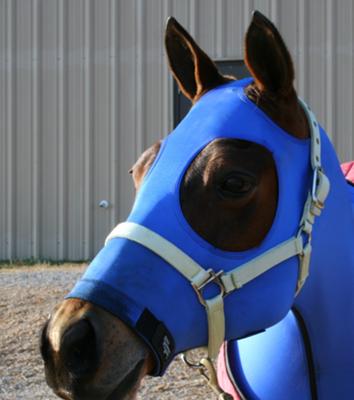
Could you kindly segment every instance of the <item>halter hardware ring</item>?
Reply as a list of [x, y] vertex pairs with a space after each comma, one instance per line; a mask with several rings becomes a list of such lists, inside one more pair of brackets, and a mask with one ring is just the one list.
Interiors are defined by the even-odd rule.
[[204, 378], [209, 386], [214, 392], [218, 397], [218, 399], [223, 400], [232, 400], [232, 396], [224, 391], [219, 385], [215, 368], [211, 359], [207, 357], [208, 358], [201, 358], [198, 363], [194, 363], [189, 361], [185, 353], [181, 353], [180, 357], [185, 364], [190, 368], [198, 370], [203, 378]]
[[[302, 235], [306, 235], [307, 241], [307, 243], [311, 243], [312, 239], [312, 232], [313, 224], [311, 221], [307, 220], [305, 220], [301, 225], [299, 229], [297, 234], [297, 238], [301, 237]], [[302, 243], [304, 244], [304, 240]]]
[[206, 368], [200, 362], [196, 363], [189, 360], [187, 357], [186, 353], [181, 353], [180, 355], [180, 359], [189, 367], [193, 369], [201, 369]]
[[321, 209], [325, 208], [323, 202], [319, 200], [317, 190], [318, 190], [321, 179], [321, 175], [323, 175], [323, 171], [321, 167], [316, 167], [314, 170], [312, 185], [312, 189], [311, 194], [312, 200], [317, 208]]
[[224, 274], [223, 270], [216, 272], [211, 269], [210, 269], [206, 271], [209, 275], [209, 276], [205, 281], [198, 285], [196, 284], [192, 284], [192, 286], [196, 293], [200, 302], [203, 306], [206, 306], [206, 301], [203, 296], [202, 291], [202, 289], [211, 283], [214, 283], [218, 285], [220, 289], [220, 293], [218, 294], [225, 298], [226, 290], [226, 289], [220, 277]]

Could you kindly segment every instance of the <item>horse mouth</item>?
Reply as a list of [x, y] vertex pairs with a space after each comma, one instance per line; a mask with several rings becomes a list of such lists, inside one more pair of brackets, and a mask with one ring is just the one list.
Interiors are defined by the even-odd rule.
[[110, 395], [105, 400], [125, 400], [134, 399], [140, 380], [141, 374], [144, 364], [144, 360], [140, 360], [136, 365], [123, 379]]

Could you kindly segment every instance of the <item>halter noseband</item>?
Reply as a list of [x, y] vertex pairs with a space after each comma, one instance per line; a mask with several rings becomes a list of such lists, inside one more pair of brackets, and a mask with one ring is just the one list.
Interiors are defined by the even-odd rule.
[[[152, 251], [163, 259], [189, 281], [196, 293], [199, 300], [206, 310], [208, 322], [208, 354], [211, 359], [215, 358], [225, 337], [225, 319], [223, 298], [284, 261], [295, 256], [299, 256], [299, 268], [296, 295], [300, 292], [309, 274], [309, 266], [311, 254], [311, 238], [313, 225], [316, 217], [320, 215], [330, 188], [330, 183], [322, 168], [321, 161], [321, 146], [319, 126], [313, 113], [306, 103], [299, 99], [304, 109], [310, 125], [311, 139], [311, 166], [313, 171], [312, 182], [303, 210], [297, 235], [292, 237], [242, 265], [237, 267], [226, 273], [222, 270], [217, 273], [211, 269], [206, 270], [184, 252], [172, 243], [157, 233], [141, 225], [130, 222], [120, 223], [108, 236], [105, 243], [114, 238], [124, 238], [137, 243]], [[213, 282], [221, 288], [219, 294], [209, 299], [203, 298], [203, 288]]]

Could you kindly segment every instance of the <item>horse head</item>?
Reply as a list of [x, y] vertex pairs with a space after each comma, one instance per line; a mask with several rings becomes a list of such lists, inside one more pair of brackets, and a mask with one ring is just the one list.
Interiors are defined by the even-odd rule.
[[[143, 377], [148, 374], [161, 376], [176, 354], [192, 348], [208, 345], [212, 353], [222, 340], [238, 339], [264, 329], [282, 319], [292, 305], [299, 280], [299, 260], [296, 252], [262, 273], [255, 272], [253, 261], [292, 238], [291, 246], [299, 245], [295, 241], [312, 177], [310, 161], [310, 127], [303, 106], [298, 99], [293, 85], [294, 73], [291, 57], [279, 33], [272, 23], [259, 13], [255, 12], [245, 37], [245, 62], [253, 78], [240, 81], [220, 74], [215, 65], [177, 21], [171, 17], [166, 26], [165, 42], [170, 68], [179, 88], [194, 103], [191, 111], [170, 135], [144, 152], [132, 168], [132, 174], [137, 193], [133, 208], [127, 222], [112, 232], [106, 243], [68, 297], [58, 306], [43, 329], [41, 347], [48, 383], [59, 396], [66, 399], [124, 399], [133, 398]], [[253, 263], [252, 267], [237, 277], [226, 273]]]

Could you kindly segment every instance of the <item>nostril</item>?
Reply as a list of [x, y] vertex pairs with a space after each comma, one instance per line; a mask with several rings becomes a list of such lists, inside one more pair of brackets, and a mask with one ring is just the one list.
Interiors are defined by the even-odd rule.
[[64, 364], [67, 370], [76, 377], [83, 377], [93, 372], [96, 368], [98, 361], [98, 356], [96, 338], [94, 328], [88, 320], [83, 319], [79, 321], [72, 326], [64, 333], [61, 344], [61, 350], [60, 350]]

